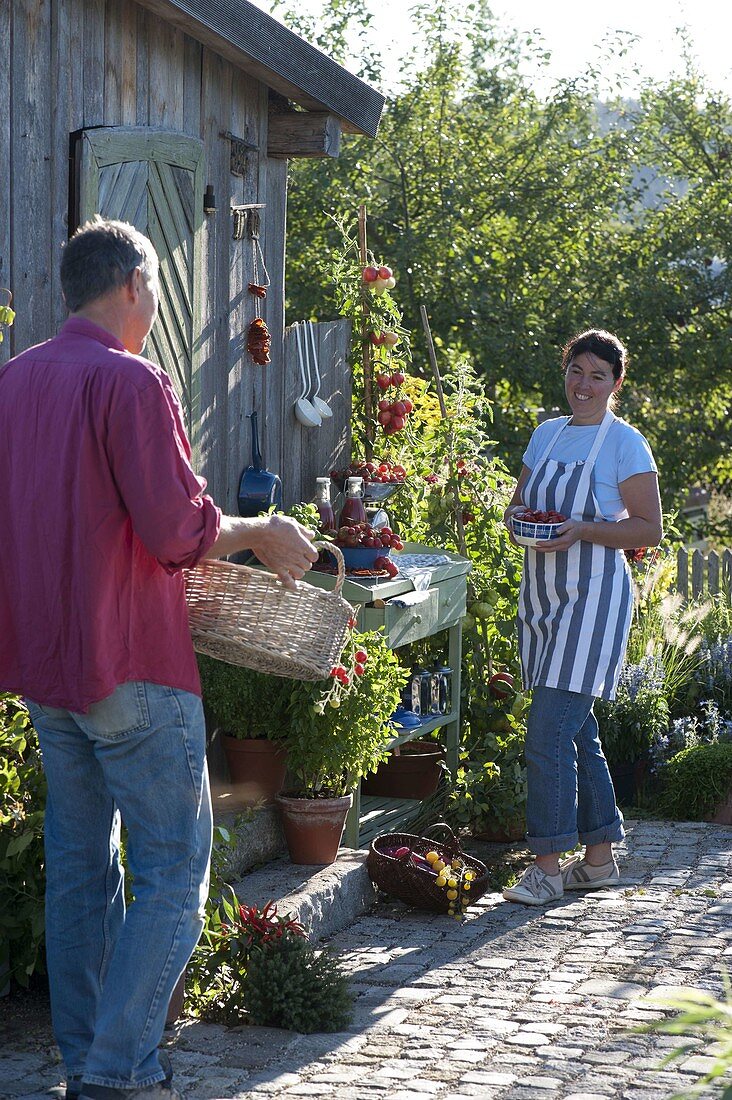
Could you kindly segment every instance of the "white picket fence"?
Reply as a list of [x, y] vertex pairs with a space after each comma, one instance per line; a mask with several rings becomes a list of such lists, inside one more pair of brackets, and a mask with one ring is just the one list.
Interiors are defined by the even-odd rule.
[[690, 551], [682, 547], [677, 553], [677, 590], [685, 600], [692, 599], [701, 599], [720, 592], [725, 592], [728, 599], [732, 598], [732, 550], [728, 549], [721, 552], [711, 551], [706, 554], [698, 549]]

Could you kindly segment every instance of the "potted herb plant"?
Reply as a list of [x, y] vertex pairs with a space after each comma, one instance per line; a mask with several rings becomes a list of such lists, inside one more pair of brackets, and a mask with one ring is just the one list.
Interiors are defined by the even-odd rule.
[[199, 654], [198, 660], [201, 676], [203, 700], [209, 723], [219, 731], [232, 783], [236, 785], [239, 799], [250, 804], [272, 800], [284, 783], [287, 765], [287, 751], [284, 743], [288, 721], [287, 712], [294, 682], [230, 664]]
[[335, 860], [354, 789], [361, 777], [374, 770], [385, 755], [395, 730], [388, 722], [400, 700], [400, 691], [408, 670], [402, 667], [380, 633], [354, 634], [343, 663], [334, 668], [329, 682], [297, 682], [292, 690], [288, 710], [288, 769], [293, 778], [292, 787], [275, 798], [282, 812], [283, 826], [291, 861], [304, 864], [327, 864]]
[[663, 787], [659, 801], [659, 808], [664, 815], [681, 820], [705, 820], [725, 825], [732, 825], [732, 740], [717, 743], [697, 744], [682, 750], [670, 759], [663, 773]]

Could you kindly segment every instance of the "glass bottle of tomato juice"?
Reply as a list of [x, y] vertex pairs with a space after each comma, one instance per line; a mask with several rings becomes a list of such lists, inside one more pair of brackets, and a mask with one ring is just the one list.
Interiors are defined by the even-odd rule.
[[320, 477], [316, 479], [316, 491], [314, 502], [318, 510], [320, 519], [319, 524], [319, 528], [320, 532], [330, 532], [334, 531], [336, 527], [335, 516], [330, 497], [330, 478], [326, 477]]
[[346, 498], [339, 517], [339, 526], [351, 526], [358, 523], [366, 522], [367, 518], [363, 500], [363, 477], [348, 477], [346, 491]]

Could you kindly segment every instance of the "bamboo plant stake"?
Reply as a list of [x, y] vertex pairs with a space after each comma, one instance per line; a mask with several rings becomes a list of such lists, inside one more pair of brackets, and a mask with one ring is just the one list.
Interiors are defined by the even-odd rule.
[[[421, 318], [427, 344], [428, 355], [435, 381], [442, 420], [448, 419], [447, 409], [432, 336], [427, 313], [425, 306], [421, 304], [420, 309]], [[467, 557], [464, 525], [462, 517], [462, 509], [458, 492], [456, 496], [455, 518], [458, 536], [458, 545], [462, 556]], [[484, 679], [493, 675], [493, 664], [489, 653], [484, 665], [483, 656], [479, 646], [474, 651], [474, 658], [478, 669]], [[450, 426], [449, 465], [449, 476], [451, 481], [455, 481], [457, 488], [457, 479], [454, 475], [454, 460], [452, 430]]]
[[[364, 384], [365, 440], [365, 459], [370, 462], [373, 458], [374, 438], [373, 390], [373, 379], [371, 353], [368, 337], [370, 326], [367, 295], [362, 282], [362, 314], [361, 329], [362, 351], [362, 364]], [[362, 204], [359, 208], [358, 226], [359, 230], [359, 247], [360, 259], [362, 268], [367, 266], [367, 243], [366, 206]]]
[[[448, 415], [434, 345], [427, 313], [425, 306], [421, 305], [420, 310], [422, 322], [427, 344], [428, 355], [436, 385], [442, 420], [448, 420]], [[458, 493], [456, 493], [455, 517], [458, 536], [458, 546], [462, 555], [466, 556], [466, 548], [465, 533], [462, 515], [462, 509]], [[449, 479], [457, 485], [455, 474], [452, 431], [453, 427], [449, 426]]]

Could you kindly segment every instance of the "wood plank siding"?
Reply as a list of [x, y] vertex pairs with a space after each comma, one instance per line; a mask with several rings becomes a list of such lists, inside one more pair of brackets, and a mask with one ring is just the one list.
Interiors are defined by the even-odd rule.
[[[293, 414], [298, 362], [285, 338], [284, 293], [287, 161], [267, 156], [269, 93], [268, 85], [142, 4], [129, 0], [14, 0], [0, 8], [0, 94], [9, 109], [0, 116], [0, 285], [11, 288], [18, 319], [0, 348], [0, 361], [54, 334], [65, 317], [58, 275], [62, 246], [68, 238], [71, 200], [80, 194], [83, 170], [76, 156], [94, 132], [102, 142], [103, 128], [141, 128], [194, 138], [202, 152], [199, 185], [214, 188], [216, 213], [204, 214], [192, 181], [172, 165], [141, 168], [141, 161], [97, 167], [97, 186], [114, 208], [124, 190], [121, 214], [131, 218], [135, 186], [143, 182], [166, 241], [178, 231], [182, 252], [171, 246], [160, 267], [164, 278], [162, 323], [168, 335], [168, 353], [188, 340], [192, 345], [190, 369], [167, 362], [158, 341], [150, 340], [182, 391], [197, 386], [201, 405], [196, 413], [199, 466], [217, 503], [235, 514], [239, 474], [250, 458], [249, 412], [258, 410], [264, 462], [282, 475], [286, 504], [313, 497], [315, 477], [347, 459], [350, 388], [347, 366], [348, 325], [341, 321], [317, 326], [324, 377], [320, 395], [334, 404], [334, 419], [307, 439]], [[247, 329], [255, 314], [256, 301], [246, 289], [254, 274], [252, 241], [234, 239], [231, 206], [263, 202], [260, 239], [272, 285], [261, 309], [272, 334], [271, 365], [255, 366], [246, 350]], [[232, 164], [230, 140], [222, 134], [234, 134], [254, 147], [238, 165]], [[193, 274], [179, 262], [192, 246], [186, 227], [196, 223]], [[189, 202], [196, 203], [195, 218], [186, 217]]]

